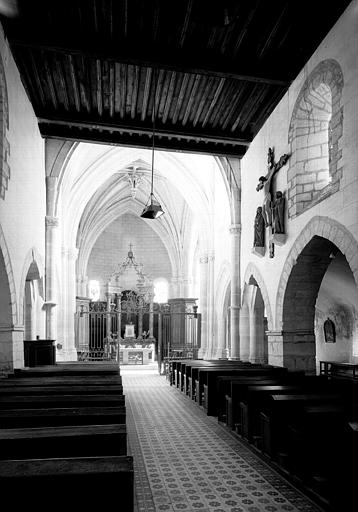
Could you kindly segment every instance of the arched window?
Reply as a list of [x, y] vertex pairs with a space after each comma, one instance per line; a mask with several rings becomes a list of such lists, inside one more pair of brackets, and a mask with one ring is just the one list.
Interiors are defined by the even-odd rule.
[[163, 278], [159, 278], [159, 279], [154, 280], [154, 302], [159, 303], [166, 303], [168, 300], [168, 289], [169, 289], [167, 280]]
[[288, 177], [289, 192], [288, 199], [288, 208], [289, 216], [293, 218], [339, 189], [340, 181], [342, 174], [342, 166], [341, 162], [342, 154], [343, 112], [341, 105], [341, 97], [343, 85], [343, 77], [341, 69], [337, 62], [331, 59], [321, 62], [308, 77], [296, 101], [291, 120], [289, 132], [290, 153]]

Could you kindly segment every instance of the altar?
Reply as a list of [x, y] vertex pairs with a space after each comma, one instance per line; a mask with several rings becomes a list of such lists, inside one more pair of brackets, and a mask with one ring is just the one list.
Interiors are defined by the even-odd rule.
[[154, 343], [149, 343], [142, 337], [137, 338], [134, 325], [131, 323], [125, 325], [125, 329], [124, 336], [120, 343], [120, 347], [119, 358], [120, 364], [127, 365], [144, 365], [148, 364], [154, 360]]
[[119, 359], [120, 364], [127, 365], [145, 365], [150, 363], [154, 361], [154, 346], [149, 348], [145, 347], [137, 347], [135, 346], [130, 348], [126, 347], [120, 348]]

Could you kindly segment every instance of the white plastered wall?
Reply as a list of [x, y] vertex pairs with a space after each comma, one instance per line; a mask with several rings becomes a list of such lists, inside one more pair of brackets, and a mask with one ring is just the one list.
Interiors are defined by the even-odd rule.
[[44, 156], [44, 141], [40, 135], [36, 118], [21, 81], [18, 71], [0, 25], [0, 51], [5, 72], [8, 98], [9, 116], [9, 128], [6, 135], [10, 146], [8, 161], [10, 168], [10, 177], [4, 199], [0, 199], [0, 215], [2, 231], [8, 252], [8, 265], [12, 272], [12, 286], [14, 293], [12, 298], [16, 303], [16, 319], [12, 320], [12, 325], [2, 326], [0, 333], [0, 345], [12, 345], [12, 350], [0, 351], [0, 365], [8, 368], [19, 367], [23, 366], [23, 340], [24, 324], [22, 311], [25, 289], [22, 280], [29, 252], [38, 254], [44, 262], [45, 240], [45, 179]]
[[[358, 88], [358, 67], [356, 50], [358, 46], [358, 1], [353, 1], [322, 43], [292, 84], [289, 90], [255, 138], [242, 161], [242, 249], [241, 253], [242, 277], [250, 263], [254, 263], [264, 279], [268, 293], [268, 298], [273, 315], [273, 321], [268, 330], [277, 330], [281, 328], [280, 321], [277, 317], [276, 305], [279, 284], [285, 262], [299, 234], [313, 217], [327, 217], [346, 227], [356, 240], [358, 240], [358, 143], [358, 98], [356, 92]], [[284, 246], [275, 246], [275, 258], [269, 258], [267, 250], [265, 257], [261, 258], [251, 253], [254, 235], [253, 226], [257, 207], [261, 205], [262, 198], [256, 190], [259, 176], [267, 174], [267, 152], [269, 147], [274, 147], [276, 162], [282, 154], [291, 152], [288, 142], [288, 131], [295, 102], [306, 79], [319, 63], [327, 59], [333, 59], [338, 62], [343, 74], [344, 83], [341, 101], [343, 109], [343, 139], [342, 144], [343, 154], [342, 159], [343, 173], [339, 191], [312, 207], [293, 219], [288, 219], [286, 224], [287, 240]], [[277, 174], [277, 190], [287, 191], [287, 171], [290, 166], [286, 165]]]

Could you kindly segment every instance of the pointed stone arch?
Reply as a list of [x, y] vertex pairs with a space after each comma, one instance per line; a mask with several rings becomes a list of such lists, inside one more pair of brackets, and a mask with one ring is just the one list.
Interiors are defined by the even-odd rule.
[[10, 256], [3, 231], [0, 224], [0, 247], [1, 255], [3, 262], [3, 270], [4, 274], [1, 288], [3, 292], [7, 294], [8, 313], [5, 315], [7, 319], [8, 326], [12, 327], [18, 324], [18, 314], [15, 282], [11, 262]]
[[23, 307], [24, 303], [25, 291], [25, 283], [27, 278], [30, 272], [33, 279], [38, 279], [40, 282], [40, 294], [44, 300], [44, 265], [40, 254], [38, 250], [34, 247], [28, 251], [24, 261], [20, 285], [19, 301], [19, 305], [18, 309], [19, 313], [19, 320], [22, 325], [24, 321], [23, 314], [24, 309]]
[[[253, 263], [249, 263], [246, 269], [244, 277], [244, 284], [249, 284], [251, 276], [253, 277], [260, 289], [265, 306], [266, 313], [268, 325], [269, 330], [273, 329], [273, 318], [272, 311], [268, 294], [267, 288], [262, 276], [258, 268]], [[245, 291], [245, 285], [242, 290]]]

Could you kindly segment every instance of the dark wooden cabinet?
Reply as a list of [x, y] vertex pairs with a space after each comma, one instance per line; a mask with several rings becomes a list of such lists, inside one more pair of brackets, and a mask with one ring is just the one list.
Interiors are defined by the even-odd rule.
[[24, 362], [26, 367], [34, 367], [44, 365], [55, 365], [55, 349], [54, 340], [37, 339], [35, 340], [24, 340]]

